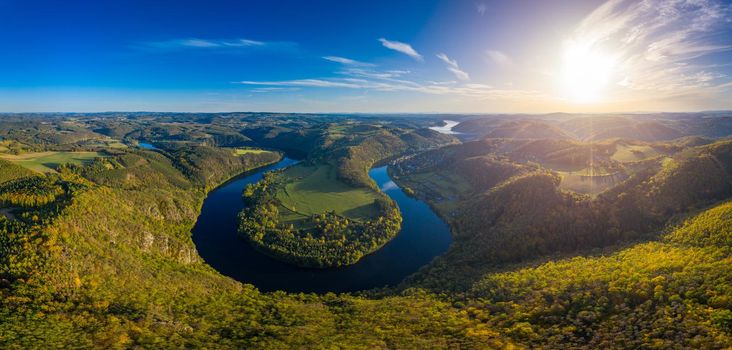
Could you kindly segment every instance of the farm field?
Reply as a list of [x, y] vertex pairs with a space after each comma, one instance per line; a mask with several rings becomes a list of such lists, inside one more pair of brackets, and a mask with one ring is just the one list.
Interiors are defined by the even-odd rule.
[[81, 165], [89, 162], [95, 158], [103, 156], [100, 152], [55, 152], [49, 151], [47, 152], [41, 152], [27, 153], [19, 155], [0, 155], [0, 159], [4, 159], [34, 171], [44, 173], [55, 172], [55, 168], [60, 165], [69, 163]]
[[262, 149], [256, 148], [238, 148], [234, 150], [234, 154], [238, 156], [240, 156], [248, 154], [260, 154], [270, 152], [270, 151]]
[[557, 162], [548, 162], [544, 161], [538, 163], [544, 168], [563, 173], [578, 173], [587, 170], [587, 164], [564, 164]]
[[294, 223], [312, 215], [332, 211], [354, 220], [366, 220], [379, 215], [374, 203], [378, 196], [373, 190], [364, 188], [354, 188], [336, 179], [336, 170], [329, 164], [315, 166], [296, 165], [285, 171], [283, 175], [286, 179], [286, 183], [277, 194], [282, 206], [280, 213], [283, 222]]
[[572, 172], [562, 171], [557, 172], [561, 177], [561, 182], [559, 186], [562, 189], [585, 194], [596, 195], [616, 185], [627, 178], [623, 172], [611, 174], [606, 169], [600, 168], [595, 168], [591, 169], [588, 167], [581, 170]]
[[650, 146], [646, 145], [628, 145], [620, 143], [616, 145], [616, 152], [612, 155], [611, 159], [620, 162], [633, 162], [653, 158], [659, 156], [659, 154], [655, 149]]
[[95, 142], [90, 144], [89, 146], [94, 147], [108, 148], [119, 149], [124, 149], [128, 147], [127, 145], [116, 139], [108, 138], [104, 138], [106, 139], [100, 139]]

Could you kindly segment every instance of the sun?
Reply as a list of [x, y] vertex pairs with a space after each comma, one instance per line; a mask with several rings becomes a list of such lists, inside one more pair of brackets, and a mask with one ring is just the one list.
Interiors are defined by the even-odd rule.
[[594, 45], [573, 41], [565, 42], [563, 58], [563, 70], [562, 77], [563, 93], [564, 97], [574, 102], [581, 103], [588, 103], [599, 102], [603, 99], [603, 94], [612, 76], [616, 64], [616, 60], [613, 55], [605, 53], [594, 47]]

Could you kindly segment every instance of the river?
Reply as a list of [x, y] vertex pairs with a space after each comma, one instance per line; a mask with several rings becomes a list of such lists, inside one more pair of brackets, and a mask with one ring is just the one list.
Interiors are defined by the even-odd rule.
[[201, 257], [210, 265], [223, 274], [244, 283], [252, 284], [262, 291], [313, 292], [350, 292], [398, 284], [402, 280], [447, 250], [452, 238], [447, 224], [438, 217], [426, 203], [407, 196], [389, 177], [386, 166], [371, 169], [368, 174], [386, 194], [395, 200], [403, 216], [402, 229], [397, 236], [378, 251], [364, 257], [356, 264], [340, 268], [318, 269], [302, 268], [273, 259], [257, 251], [237, 236], [237, 215], [243, 208], [241, 193], [246, 185], [260, 180], [264, 172], [289, 166], [297, 162], [287, 157], [278, 163], [234, 179], [212, 191], [205, 200], [198, 220], [193, 230], [193, 240]]
[[437, 126], [429, 127], [429, 129], [445, 134], [460, 134], [459, 132], [451, 130], [460, 123], [459, 122], [450, 120], [444, 120], [445, 125], [441, 126]]

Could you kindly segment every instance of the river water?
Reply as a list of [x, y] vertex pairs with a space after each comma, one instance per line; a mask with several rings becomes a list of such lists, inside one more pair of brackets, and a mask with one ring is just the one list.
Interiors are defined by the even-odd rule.
[[445, 125], [441, 126], [435, 126], [428, 128], [437, 131], [444, 134], [459, 134], [461, 133], [452, 130], [453, 128], [459, 124], [459, 122], [450, 120], [444, 120]]
[[252, 284], [262, 291], [313, 292], [350, 292], [398, 284], [402, 280], [447, 250], [452, 238], [447, 224], [435, 214], [426, 203], [408, 196], [390, 179], [386, 166], [371, 169], [368, 174], [384, 192], [396, 202], [403, 216], [402, 229], [397, 236], [378, 251], [364, 257], [356, 264], [340, 268], [318, 269], [303, 268], [281, 262], [256, 251], [245, 241], [237, 236], [237, 215], [243, 208], [241, 193], [246, 185], [260, 180], [264, 172], [289, 166], [297, 162], [287, 157], [278, 163], [234, 179], [212, 191], [205, 200], [198, 220], [193, 230], [193, 240], [202, 258], [210, 265], [221, 273], [244, 283]]

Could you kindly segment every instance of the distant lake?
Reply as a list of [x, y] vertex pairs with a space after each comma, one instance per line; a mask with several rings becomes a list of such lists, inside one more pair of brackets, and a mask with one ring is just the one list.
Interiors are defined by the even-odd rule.
[[452, 128], [459, 124], [459, 122], [450, 120], [444, 120], [445, 125], [443, 126], [436, 126], [428, 128], [439, 132], [445, 134], [459, 134], [461, 133], [452, 130]]
[[154, 150], [159, 149], [153, 145], [154, 144], [143, 142], [138, 142], [138, 146], [145, 149], [149, 149]]
[[241, 193], [246, 185], [260, 180], [264, 172], [289, 166], [297, 162], [288, 157], [276, 164], [232, 180], [209, 193], [203, 204], [201, 213], [193, 230], [193, 240], [201, 257], [210, 265], [221, 273], [244, 283], [252, 284], [262, 291], [284, 290], [290, 292], [350, 292], [397, 284], [439, 255], [447, 250], [452, 240], [448, 225], [437, 216], [426, 203], [407, 196], [389, 177], [386, 166], [372, 169], [369, 174], [379, 187], [397, 203], [403, 216], [403, 222], [401, 232], [380, 250], [363, 258], [356, 264], [342, 268], [316, 269], [302, 268], [273, 259], [257, 251], [237, 236], [237, 215], [243, 208]]

